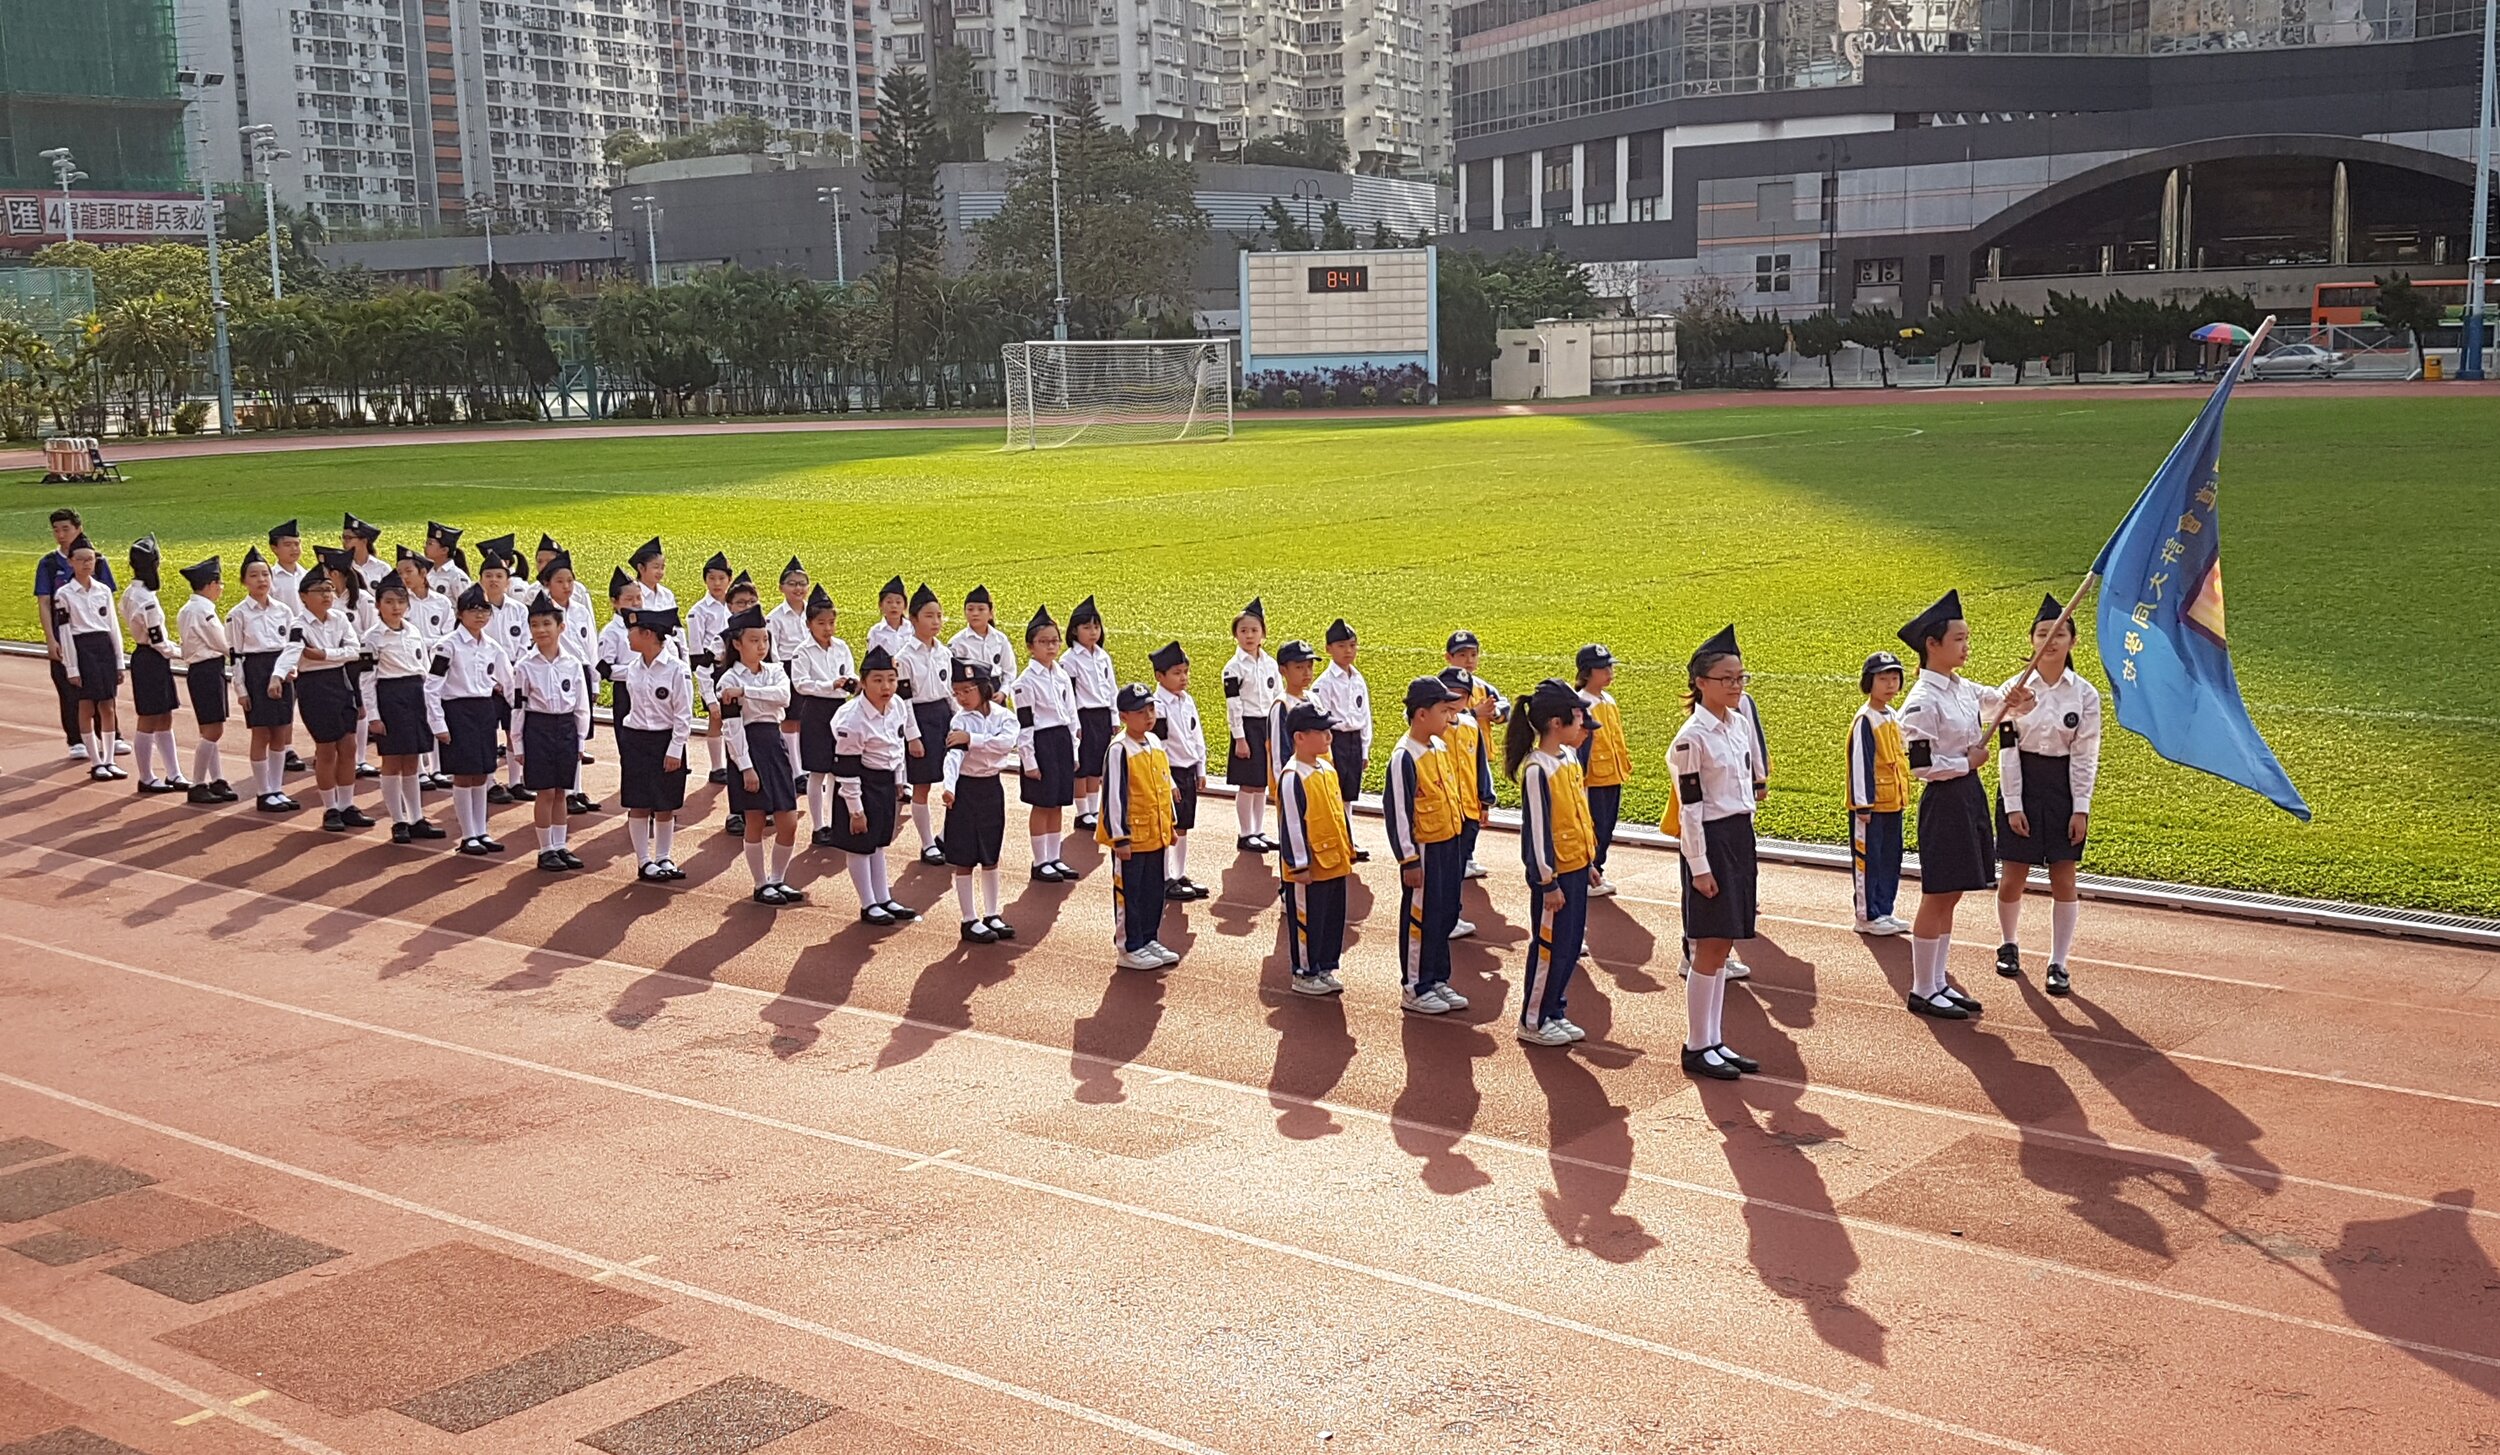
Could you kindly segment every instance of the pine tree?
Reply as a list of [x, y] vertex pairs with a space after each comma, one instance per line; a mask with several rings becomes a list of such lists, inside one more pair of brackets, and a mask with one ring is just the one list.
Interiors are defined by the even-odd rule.
[[925, 274], [934, 274], [939, 263], [943, 229], [938, 141], [928, 80], [918, 73], [898, 70], [886, 74], [880, 91], [878, 127], [866, 150], [870, 197], [866, 209], [879, 225], [875, 252], [887, 259], [890, 270], [891, 357], [898, 360], [908, 356], [905, 339], [907, 299]]

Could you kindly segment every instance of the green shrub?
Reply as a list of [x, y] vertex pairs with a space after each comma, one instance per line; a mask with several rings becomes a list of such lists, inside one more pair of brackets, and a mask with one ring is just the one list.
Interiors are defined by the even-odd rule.
[[205, 402], [197, 400], [186, 400], [177, 406], [172, 415], [171, 423], [174, 433], [181, 435], [198, 435], [203, 428], [210, 408]]

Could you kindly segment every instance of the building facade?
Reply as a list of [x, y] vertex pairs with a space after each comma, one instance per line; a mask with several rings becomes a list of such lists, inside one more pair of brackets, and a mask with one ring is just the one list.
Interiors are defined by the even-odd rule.
[[1108, 121], [1185, 155], [1207, 158], [1235, 152], [1247, 143], [1316, 129], [1342, 136], [1357, 171], [1431, 179], [1448, 171], [1448, 0], [878, 0], [879, 63], [926, 68], [947, 44], [965, 51], [998, 116], [985, 150], [992, 160], [1012, 155], [1036, 118], [1052, 115], [1080, 92], [1090, 93]]
[[155, 191], [181, 188], [192, 180], [184, 123], [184, 103], [176, 81], [177, 62], [173, 0], [0, 0], [0, 186], [37, 191], [56, 187], [55, 169], [40, 154], [65, 147], [88, 177], [77, 185], [95, 191]]
[[859, 135], [865, 0], [351, 0], [181, 0], [186, 38], [231, 71], [231, 125], [213, 128], [218, 161], [259, 182], [261, 162], [233, 140], [236, 127], [268, 123], [291, 156], [268, 163], [281, 202], [311, 208], [334, 228], [427, 226], [471, 221], [474, 210], [490, 207], [496, 228], [547, 230], [600, 226], [612, 173], [601, 152], [608, 135], [629, 130], [648, 138], [677, 134], [734, 115], [756, 116], [778, 131]]
[[1473, 0], [1458, 7], [1454, 123], [1459, 162], [1452, 230], [1478, 249], [1548, 242], [1599, 268], [1601, 291], [1669, 312], [1697, 282], [1749, 312], [1886, 307], [1915, 318], [1933, 304], [2005, 297], [2035, 305], [2052, 286], [2088, 294], [2189, 297], [2217, 285], [2282, 305], [2313, 282], [2390, 270], [2463, 276], [2482, 9], [2477, 0], [1604, 0]]

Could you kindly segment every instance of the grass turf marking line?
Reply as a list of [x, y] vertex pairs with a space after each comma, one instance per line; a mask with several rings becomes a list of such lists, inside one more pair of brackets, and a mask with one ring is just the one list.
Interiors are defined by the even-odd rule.
[[[955, 1159], [929, 1163], [953, 1173], [1228, 1242], [1622, 1347], [1747, 1382], [2019, 1455], [2063, 1455], [2056, 1450], [1694, 1351], [1445, 1284], [1269, 1238]], [[922, 1154], [863, 1138], [690, 1097], [268, 999], [76, 952], [57, 951], [66, 956], [292, 1014], [747, 1123], [901, 1162], [920, 1161]], [[179, 1140], [445, 1220], [659, 1286], [677, 1288], [676, 1282], [617, 1262], [305, 1169], [89, 1100], [76, 1094], [0, 1071], [0, 1082]], [[1209, 1448], [1166, 1435], [1156, 1443], [1194, 1452]], [[1063, 1402], [1053, 1407], [1104, 1423], [1111, 1419]], [[1151, 1438], [1160, 1433], [1138, 1426], [1125, 1432]], [[794, 1316], [780, 1315], [775, 1322], [800, 1323]]]
[[8, 1306], [0, 1304], [0, 1319], [55, 1345], [199, 1407], [196, 1413], [172, 1421], [182, 1427], [210, 1417], [222, 1417], [308, 1455], [345, 1455], [333, 1447], [290, 1430], [242, 1407], [266, 1396], [266, 1390], [249, 1393], [236, 1400], [222, 1400], [176, 1378], [140, 1364]]
[[[1576, 1157], [1549, 1148], [1425, 1122], [1353, 1105], [1285, 1093], [1197, 1073], [1104, 1056], [965, 1026], [950, 1026], [875, 1009], [822, 1000], [482, 934], [459, 934], [417, 921], [314, 902], [14, 840], [0, 839], [3, 845], [213, 890], [219, 895], [271, 901], [305, 911], [338, 914], [428, 934], [561, 958], [581, 966], [677, 983], [936, 1033], [943, 1038], [966, 1038], [1059, 1059], [1073, 1057], [1095, 1066], [1173, 1080], [1455, 1139], [1466, 1144], [1542, 1158], [1725, 1199], [1747, 1201], [1743, 1194], [1680, 1181], [1626, 1165]], [[1960, 1122], [2020, 1140], [2051, 1140], [2100, 1153], [2193, 1172], [2215, 1167], [2252, 1181], [2291, 1185], [2392, 1203], [2420, 1210], [2455, 1211], [2500, 1221], [2500, 1207], [2477, 1207], [2225, 1161], [2206, 1153], [2196, 1156], [2069, 1132], [2057, 1128], [1815, 1083], [1763, 1077], [1806, 1092]], [[1071, 962], [1075, 957], [1036, 943], [1023, 952]], [[1889, 1224], [1863, 1223], [1871, 1231], [1901, 1233]], [[25, 941], [38, 949], [75, 954], [38, 941]]]
[[[0, 933], [0, 940], [265, 1009], [695, 1110], [905, 1162], [904, 1173], [935, 1167], [1145, 1219], [1370, 1276], [1406, 1281], [1410, 1276], [1244, 1232], [961, 1161], [959, 1148], [927, 1155], [745, 1109], [364, 1020], [122, 962]], [[1641, 1179], [1652, 1184], [1859, 1230], [1882, 1233], [1933, 1248], [1961, 1250], [2038, 1272], [2055, 1272], [2116, 1290], [2159, 1297], [2205, 1309], [2499, 1369], [2499, 1358], [2238, 1303], [1962, 1240], [1650, 1175]], [[1417, 1280], [1414, 1286], [1469, 1299], [1489, 1299], [1503, 1311], [1549, 1323], [1551, 1317], [1489, 1296]], [[1624, 1334], [1616, 1342], [1639, 1341], [1639, 1336]]]

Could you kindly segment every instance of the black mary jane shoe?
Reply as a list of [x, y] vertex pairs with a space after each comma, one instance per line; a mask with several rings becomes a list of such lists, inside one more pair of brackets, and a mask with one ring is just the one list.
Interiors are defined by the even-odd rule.
[[1032, 866], [1029, 877], [1033, 882], [1046, 883], [1060, 883], [1060, 875], [1054, 863], [1045, 861]]
[[354, 772], [357, 779], [364, 780], [378, 779], [382, 776], [379, 768], [371, 765], [359, 764]]
[[1237, 836], [1236, 843], [1237, 851], [1241, 853], [1253, 854], [1264, 852], [1261, 846], [1259, 838], [1253, 834], [1245, 836]]
[[2001, 976], [2009, 978], [2019, 977], [2022, 972], [2021, 957], [2018, 945], [2011, 943], [1999, 945], [1996, 954], [1995, 970]]
[[898, 922], [915, 922], [923, 917], [920, 912], [897, 901], [887, 900], [882, 907]]
[[1053, 860], [1052, 866], [1062, 882], [1077, 882], [1083, 878], [1083, 873], [1062, 860]]
[[1166, 881], [1164, 888], [1164, 898], [1166, 902], [1184, 903], [1193, 901], [1195, 897], [1189, 884], [1182, 880]]
[[507, 851], [507, 846], [501, 841], [494, 838], [490, 835], [481, 835], [478, 840], [489, 853], [502, 853]]
[[754, 902], [768, 906], [778, 908], [785, 902], [781, 896], [778, 885], [767, 884], [756, 887], [751, 896]]
[[998, 935], [979, 919], [961, 922], [960, 936], [963, 941], [976, 944], [995, 944], [998, 940]]
[[898, 923], [894, 916], [881, 904], [865, 906], [860, 912], [859, 918], [864, 923], [877, 927], [891, 927]]
[[239, 801], [240, 796], [226, 780], [218, 779], [208, 785], [215, 794], [217, 803], [233, 803]]
[[919, 859], [922, 864], [939, 865], [946, 863], [942, 842], [929, 845], [920, 852]]
[[134, 783], [134, 792], [139, 795], [153, 796], [178, 791], [161, 781], [142, 779]]
[[377, 821], [358, 808], [352, 806], [340, 811], [341, 822], [349, 829], [362, 829], [376, 826]]
[[821, 826], [812, 830], [809, 836], [810, 843], [817, 847], [833, 847], [838, 842], [835, 832], [830, 826]]
[[671, 881], [683, 880], [687, 877], [686, 873], [670, 859], [663, 859], [658, 861], [664, 878]]
[[586, 862], [571, 852], [569, 848], [559, 847], [555, 852], [562, 861], [567, 869], [576, 870], [586, 868]]
[[2063, 997], [2072, 994], [2068, 969], [2063, 964], [2053, 963], [2048, 966], [2046, 974], [2046, 990], [2049, 995]]
[[1712, 1059], [1710, 1050], [1697, 1051], [1686, 1047], [1682, 1052], [1682, 1066], [1687, 1075], [1720, 1080], [1737, 1080], [1740, 1074], [1739, 1070], [1734, 1064]]
[[724, 821], [724, 833], [728, 836], [742, 839], [745, 833], [746, 821], [745, 814], [734, 813], [727, 816]]
[[413, 843], [413, 835], [409, 824], [402, 822], [395, 822], [391, 828], [390, 840], [394, 845], [403, 846]]
[[706, 781], [711, 786], [726, 786], [730, 780], [730, 771], [724, 768], [712, 770], [708, 773]]
[[200, 784], [192, 786], [188, 792], [186, 800], [191, 805], [213, 805], [228, 801], [220, 797], [213, 785]]
[[488, 855], [494, 852], [483, 838], [462, 838], [455, 851], [464, 856], [480, 857]]
[[1014, 927], [1001, 917], [993, 915], [984, 918], [983, 923], [1000, 941], [1010, 941], [1015, 939], [1017, 933]]
[[1742, 1074], [1754, 1074], [1760, 1072], [1760, 1063], [1754, 1059], [1735, 1052], [1723, 1043], [1709, 1049], [1714, 1050], [1722, 1060], [1734, 1065]]
[[487, 801], [492, 805], [508, 805], [515, 801], [511, 788], [501, 782], [490, 784], [487, 791]]
[[412, 839], [423, 841], [428, 840], [441, 840], [448, 837], [448, 833], [423, 818], [409, 823], [408, 828]]
[[601, 805], [585, 793], [575, 792], [567, 796], [566, 805], [569, 814], [580, 814], [597, 812]]
[[1907, 1007], [1912, 1013], [1940, 1020], [1966, 1020], [1969, 1013], [1948, 998], [1943, 1004], [1938, 1004], [1934, 999], [1913, 994], [1906, 998]]
[[519, 785], [515, 785], [509, 788], [510, 801], [516, 804], [525, 803], [535, 803], [540, 795], [540, 791]]
[[1192, 879], [1185, 879], [1184, 882], [1190, 891], [1191, 899], [1199, 901], [1204, 901], [1212, 897], [1212, 892], [1210, 888], [1199, 883]]
[[1090, 813], [1076, 815], [1074, 822], [1074, 826], [1077, 830], [1090, 833], [1099, 825], [1099, 815]]
[[310, 765], [291, 749], [285, 751], [284, 762], [284, 769], [288, 772], [301, 772], [310, 771]]
[[638, 865], [636, 877], [639, 882], [648, 883], [665, 882], [668, 877], [660, 862], [655, 860]]
[[1968, 1015], [1975, 1016], [1981, 1014], [1984, 1008], [1982, 1002], [1972, 997], [1955, 987], [1947, 985], [1943, 992], [1946, 998]]
[[568, 868], [560, 854], [553, 849], [539, 852], [536, 859], [536, 866], [539, 870], [547, 872], [563, 872]]
[[94, 782], [108, 782], [114, 780], [114, 773], [110, 765], [98, 764], [89, 769], [90, 780]]

